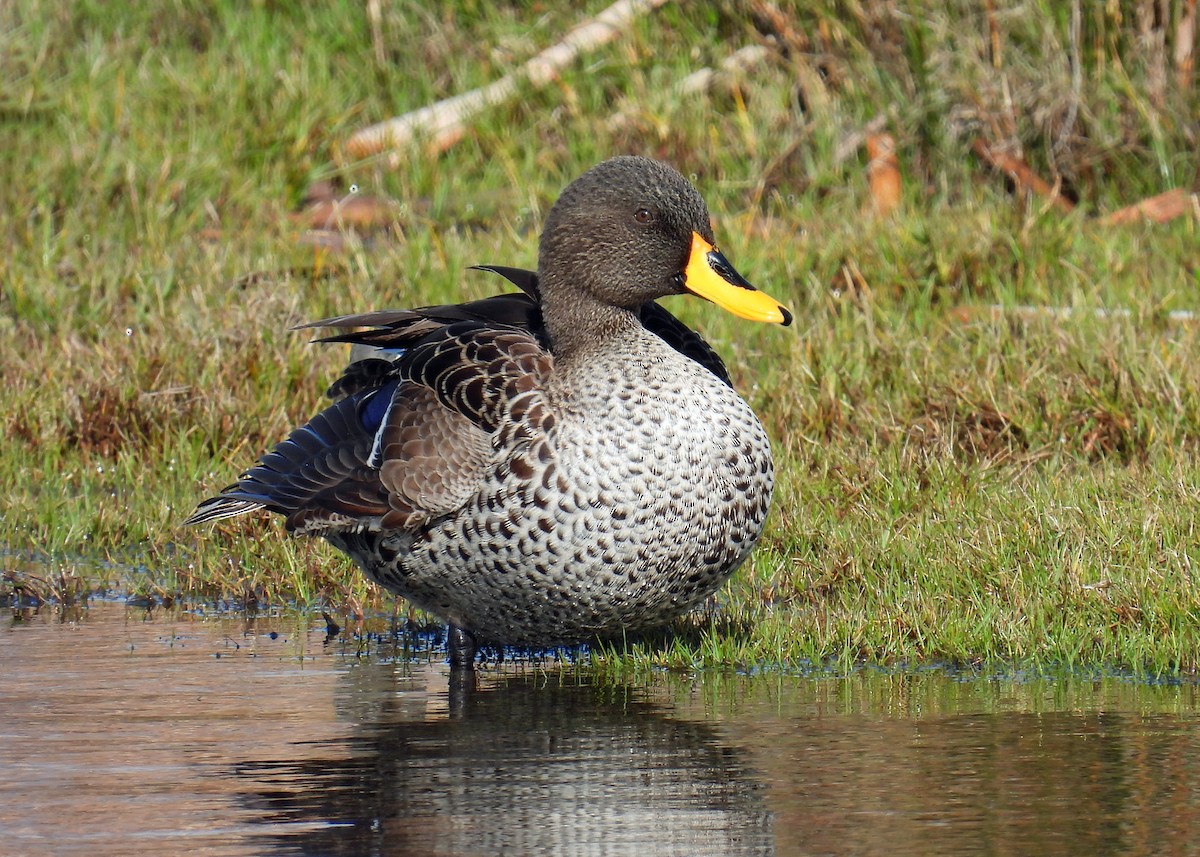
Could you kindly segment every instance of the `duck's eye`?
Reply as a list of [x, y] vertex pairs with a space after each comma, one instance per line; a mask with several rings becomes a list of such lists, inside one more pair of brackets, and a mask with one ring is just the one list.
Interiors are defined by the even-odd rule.
[[634, 218], [637, 223], [644, 225], [651, 223], [654, 219], [652, 212], [646, 208], [640, 208], [634, 213]]

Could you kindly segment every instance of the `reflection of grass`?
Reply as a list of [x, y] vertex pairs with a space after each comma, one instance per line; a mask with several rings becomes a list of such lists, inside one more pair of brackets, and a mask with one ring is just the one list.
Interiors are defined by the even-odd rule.
[[[798, 332], [751, 326], [690, 300], [668, 303], [711, 337], [777, 442], [781, 482], [764, 546], [722, 596], [734, 620], [696, 630], [688, 619], [672, 643], [643, 650], [651, 662], [756, 664], [812, 658], [1109, 663], [1163, 670], [1196, 668], [1200, 631], [1194, 557], [1200, 386], [1196, 327], [1167, 323], [1167, 310], [1198, 309], [1196, 221], [1110, 230], [1012, 196], [969, 152], [974, 134], [1011, 130], [1035, 170], [1059, 177], [1090, 213], [1193, 181], [1194, 156], [1183, 118], [1200, 115], [1194, 90], [1156, 89], [1130, 22], [1087, 7], [1081, 87], [1071, 82], [1066, 21], [1031, 4], [1004, 18], [1001, 72], [986, 61], [986, 22], [952, 19], [933, 1], [912, 16], [873, 19], [819, 10], [796, 17], [814, 41], [802, 68], [782, 62], [760, 68], [735, 97], [676, 99], [670, 83], [752, 38], [733, 4], [700, 12], [669, 6], [544, 90], [485, 113], [467, 139], [439, 159], [413, 153], [395, 170], [379, 162], [338, 165], [338, 145], [356, 126], [486, 82], [555, 39], [574, 19], [565, 6], [527, 14], [503, 4], [464, 3], [459, 15], [385, 3], [384, 64], [377, 64], [363, 5], [220, 4], [203, 14], [186, 4], [86, 5], [19, 0], [0, 9], [0, 141], [6, 180], [1, 186], [0, 329], [3, 378], [0, 545], [56, 555], [137, 557], [87, 574], [135, 592], [371, 604], [383, 601], [325, 545], [283, 539], [278, 523], [237, 520], [204, 532], [180, 531], [176, 522], [314, 409], [345, 353], [311, 346], [288, 326], [338, 312], [481, 296], [499, 283], [463, 269], [480, 261], [532, 266], [533, 230], [556, 191], [593, 161], [623, 150], [659, 155], [694, 175], [711, 202], [724, 249], [745, 274], [794, 306]], [[300, 243], [286, 213], [319, 178], [399, 200], [402, 224], [381, 237], [330, 253]], [[881, 111], [889, 115], [906, 181], [907, 201], [893, 221], [865, 220], [863, 158], [835, 159], [838, 143]], [[1073, 317], [976, 313], [970, 308], [998, 303], [1074, 306]], [[1126, 318], [1091, 313], [1098, 307], [1132, 309]]]

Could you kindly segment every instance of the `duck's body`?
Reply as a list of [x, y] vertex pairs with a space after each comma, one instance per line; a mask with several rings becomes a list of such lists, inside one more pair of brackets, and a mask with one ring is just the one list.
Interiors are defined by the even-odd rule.
[[757, 418], [731, 388], [639, 326], [632, 352], [560, 370], [556, 366], [528, 396], [526, 414], [507, 422], [505, 432], [515, 441], [491, 450], [481, 443], [480, 480], [460, 508], [408, 530], [325, 534], [381, 585], [486, 641], [536, 645], [554, 644], [663, 624], [714, 592], [755, 546], [767, 513], [774, 479], [769, 442]]
[[[214, 519], [261, 507], [285, 514], [290, 531], [323, 536], [354, 558], [371, 578], [485, 643], [559, 645], [658, 626], [685, 612], [716, 590], [751, 552], [762, 531], [773, 488], [773, 466], [768, 438], [749, 406], [732, 389], [719, 359], [699, 337], [650, 300], [679, 290], [677, 280], [708, 277], [691, 267], [700, 251], [732, 291], [717, 299], [741, 314], [787, 323], [787, 312], [747, 285], [711, 247], [704, 205], [678, 174], [654, 162], [628, 158], [606, 162], [583, 178], [602, 179], [600, 187], [586, 186], [604, 205], [591, 204], [572, 184], [552, 213], [542, 244], [539, 277], [500, 268], [529, 293], [450, 307], [332, 319], [337, 326], [371, 324], [376, 329], [333, 338], [390, 349], [390, 359], [353, 364], [333, 390], [342, 399], [294, 433], [232, 487], [200, 507], [192, 520]], [[573, 265], [558, 260], [573, 248], [570, 230], [588, 215], [599, 226], [597, 243], [624, 256], [624, 283], [595, 282], [610, 266], [586, 244]], [[630, 242], [647, 234], [640, 216], [649, 209], [660, 230], [649, 239], [657, 254]], [[626, 208], [639, 219], [609, 225]], [[672, 247], [690, 236], [694, 243], [679, 251]], [[632, 190], [613, 186], [632, 175]]]

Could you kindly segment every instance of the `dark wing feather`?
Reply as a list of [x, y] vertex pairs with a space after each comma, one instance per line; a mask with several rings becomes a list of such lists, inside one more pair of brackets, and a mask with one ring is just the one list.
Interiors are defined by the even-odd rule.
[[391, 349], [405, 348], [451, 324], [468, 321], [497, 326], [521, 328], [544, 337], [540, 308], [534, 300], [523, 294], [504, 294], [456, 305], [435, 306], [411, 310], [390, 310], [335, 317], [302, 325], [296, 329], [327, 328], [372, 328], [368, 330], [356, 330], [321, 338], [320, 342], [350, 342]]
[[[403, 349], [411, 346], [423, 337], [441, 327], [461, 321], [476, 321], [518, 328], [531, 332], [544, 347], [549, 347], [539, 304], [540, 296], [536, 272], [494, 264], [474, 267], [500, 275], [522, 290], [523, 294], [505, 294], [463, 304], [428, 307], [415, 310], [382, 311], [338, 317], [303, 325], [302, 328], [333, 327], [371, 327], [375, 329], [333, 335], [320, 341], [357, 343], [388, 349]], [[725, 383], [732, 386], [728, 371], [720, 357], [701, 335], [684, 324], [658, 303], [650, 302], [640, 307], [639, 316], [643, 325], [680, 353], [702, 366]]]
[[192, 524], [228, 517], [262, 507], [288, 517], [289, 530], [318, 522], [339, 521], [343, 524], [365, 518], [378, 518], [390, 511], [386, 493], [369, 463], [376, 432], [400, 381], [393, 381], [377, 389], [357, 392], [340, 400], [297, 429], [220, 495], [203, 502], [185, 523]]
[[372, 461], [378, 468], [380, 481], [387, 490], [391, 509], [380, 524], [386, 529], [410, 529], [438, 516], [456, 511], [473, 496], [496, 455], [490, 436], [466, 417], [444, 406], [433, 391], [416, 383], [406, 381], [377, 436], [377, 441]]
[[514, 267], [495, 265], [472, 266], [472, 270], [480, 270], [498, 274], [520, 289], [533, 300], [540, 304], [540, 291], [538, 285], [538, 277], [536, 272]]
[[340, 377], [326, 390], [326, 395], [335, 401], [358, 392], [372, 390], [386, 383], [397, 375], [394, 360], [377, 357], [368, 357], [351, 362]]
[[464, 416], [488, 433], [492, 433], [511, 416], [514, 401], [521, 394], [539, 392], [552, 371], [553, 357], [531, 333], [515, 328], [495, 328], [479, 322], [462, 322], [446, 328], [443, 336], [432, 339], [413, 349], [404, 358], [406, 375], [434, 392], [445, 407]]

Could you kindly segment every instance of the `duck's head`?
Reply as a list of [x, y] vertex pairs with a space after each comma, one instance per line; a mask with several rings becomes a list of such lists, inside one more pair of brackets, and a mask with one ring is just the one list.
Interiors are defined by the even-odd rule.
[[708, 208], [696, 189], [674, 169], [656, 160], [622, 155], [592, 167], [564, 190], [547, 217], [539, 249], [539, 277], [547, 319], [560, 325], [587, 324], [592, 317], [601, 316], [605, 307], [633, 311], [646, 302], [669, 295], [692, 292], [745, 319], [790, 325], [792, 314], [769, 296], [750, 285], [715, 247]]

